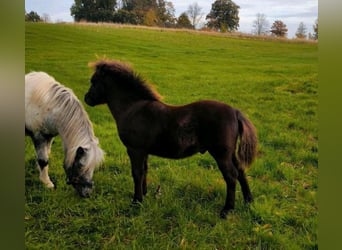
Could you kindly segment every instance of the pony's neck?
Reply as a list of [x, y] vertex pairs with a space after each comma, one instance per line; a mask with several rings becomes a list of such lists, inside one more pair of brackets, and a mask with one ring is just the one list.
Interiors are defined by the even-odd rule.
[[110, 98], [110, 101], [107, 103], [112, 115], [116, 121], [117, 122], [119, 122], [122, 117], [125, 116], [126, 113], [130, 111], [132, 107], [133, 107], [137, 104], [142, 102], [146, 102], [146, 100], [140, 100], [132, 98], [120, 98], [114, 97], [116, 98]]
[[65, 163], [68, 165], [72, 162], [75, 156], [75, 153], [78, 147], [81, 146], [89, 145], [90, 143], [95, 142], [96, 139], [93, 132], [92, 127], [87, 121], [83, 121], [79, 120], [78, 124], [74, 124], [68, 128], [62, 126], [58, 128], [59, 133], [61, 137], [63, 144], [64, 151], [65, 155]]

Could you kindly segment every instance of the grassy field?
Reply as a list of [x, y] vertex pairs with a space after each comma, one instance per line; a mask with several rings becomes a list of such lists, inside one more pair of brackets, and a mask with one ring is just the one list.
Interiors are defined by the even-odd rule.
[[[152, 83], [163, 97], [164, 102], [177, 105], [201, 99], [213, 99], [225, 102], [243, 111], [257, 127], [259, 140], [259, 156], [247, 173], [255, 202], [249, 207], [244, 205], [239, 185], [237, 189], [236, 210], [225, 220], [219, 219], [219, 212], [224, 203], [225, 195], [225, 183], [214, 161], [208, 154], [198, 155], [182, 160], [169, 160], [151, 156], [149, 160], [148, 193], [142, 205], [134, 208], [130, 205], [133, 193], [133, 182], [131, 177], [129, 160], [124, 147], [118, 137], [114, 121], [106, 105], [93, 108], [84, 105], [93, 123], [96, 135], [106, 153], [106, 162], [94, 173], [95, 189], [90, 199], [80, 199], [73, 189], [65, 183], [65, 175], [62, 165], [64, 157], [60, 137], [56, 138], [50, 158], [50, 175], [58, 187], [54, 190], [47, 190], [39, 181], [32, 142], [26, 137], [25, 166], [25, 240], [27, 249], [262, 249], [318, 249], [317, 235], [318, 219], [317, 196], [318, 154], [318, 46], [314, 43], [298, 43], [286, 41], [264, 41], [182, 31], [173, 31], [99, 25], [46, 24], [26, 24], [26, 71], [45, 71], [73, 90], [82, 102], [92, 73], [86, 64], [103, 56], [130, 62], [136, 70]], [[154, 193], [159, 184], [161, 188], [161, 194]]]

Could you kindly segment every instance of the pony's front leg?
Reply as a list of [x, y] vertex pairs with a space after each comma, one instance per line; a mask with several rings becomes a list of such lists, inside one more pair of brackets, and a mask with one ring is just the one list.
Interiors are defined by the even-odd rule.
[[139, 151], [128, 149], [127, 152], [129, 156], [131, 164], [132, 175], [134, 182], [134, 192], [133, 203], [142, 202], [143, 200], [143, 195], [146, 190], [146, 182], [145, 167], [145, 163], [147, 159], [147, 155], [146, 154]]
[[55, 186], [51, 180], [48, 174], [48, 165], [47, 165], [44, 167], [43, 168], [40, 164], [38, 167], [38, 168], [40, 171], [39, 179], [42, 181], [47, 188], [54, 188]]
[[48, 167], [49, 155], [51, 148], [53, 137], [51, 137], [39, 135], [33, 139], [38, 160], [38, 169], [40, 173], [39, 178], [44, 184], [45, 186], [49, 188], [53, 188], [55, 187], [48, 174]]

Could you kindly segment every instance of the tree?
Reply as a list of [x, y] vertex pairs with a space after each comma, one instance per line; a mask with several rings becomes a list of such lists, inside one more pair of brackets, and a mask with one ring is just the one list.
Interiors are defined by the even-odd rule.
[[116, 5], [116, 0], [74, 0], [74, 4], [70, 7], [71, 14], [76, 22], [83, 20], [89, 21], [92, 22], [112, 22]]
[[236, 30], [239, 26], [239, 15], [238, 17], [240, 7], [230, 0], [216, 0], [212, 5], [212, 7], [210, 13], [206, 16], [206, 20], [208, 20], [207, 27], [214, 29], [222, 31], [220, 32], [232, 31]]
[[175, 11], [175, 9], [172, 2], [162, 0], [158, 0], [157, 3], [157, 9], [156, 11], [158, 15], [158, 25], [165, 26], [167, 27], [174, 26], [176, 22]]
[[42, 22], [43, 20], [41, 18], [36, 12], [32, 11], [30, 12], [25, 14], [25, 21], [28, 22]]
[[152, 26], [157, 26], [155, 25], [164, 26], [174, 26], [176, 19], [174, 15], [175, 11], [172, 3], [164, 0], [121, 0], [120, 4], [123, 10], [127, 11], [136, 16], [135, 20], [137, 20], [137, 24], [142, 24]]
[[313, 27], [314, 32], [313, 37], [315, 40], [318, 40], [318, 18], [317, 18]]
[[287, 29], [285, 24], [281, 21], [280, 20], [276, 20], [273, 24], [270, 31], [273, 35], [280, 37], [286, 37], [288, 29]]
[[113, 20], [113, 22], [118, 23], [123, 23], [136, 24], [134, 25], [138, 24], [138, 20], [136, 15], [133, 12], [122, 9], [119, 9], [118, 11], [114, 13]]
[[297, 30], [296, 34], [295, 34], [297, 38], [301, 39], [305, 39], [307, 36], [306, 31], [306, 27], [303, 22], [300, 22], [300, 23]]
[[192, 25], [190, 20], [186, 12], [184, 12], [178, 17], [177, 26], [177, 27], [182, 28], [193, 28], [193, 25]]
[[204, 14], [204, 13], [201, 12], [202, 8], [199, 6], [197, 2], [194, 3], [188, 6], [187, 14], [188, 14], [187, 16], [191, 23], [194, 29], [195, 29], [197, 25], [198, 25]]
[[147, 12], [151, 9], [157, 9], [157, 0], [122, 0], [123, 9], [130, 11], [134, 11]]
[[260, 36], [261, 35], [266, 35], [269, 31], [269, 23], [266, 19], [266, 16], [264, 14], [258, 13], [257, 13], [255, 22], [254, 20], [253, 23], [253, 28], [254, 26], [253, 34]]
[[144, 18], [143, 25], [150, 26], [156, 26], [156, 25], [158, 21], [158, 20], [155, 10], [151, 9], [149, 10], [145, 13]]

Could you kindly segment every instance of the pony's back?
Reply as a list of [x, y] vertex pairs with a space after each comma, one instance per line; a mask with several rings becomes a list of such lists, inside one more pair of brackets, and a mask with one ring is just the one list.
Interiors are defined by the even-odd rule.
[[25, 84], [38, 84], [44, 82], [53, 82], [56, 80], [53, 77], [44, 72], [30, 72], [25, 75]]
[[49, 90], [53, 84], [57, 83], [55, 79], [51, 76], [44, 72], [32, 72], [25, 75], [25, 108], [28, 108], [29, 105], [36, 104], [43, 104], [49, 100], [49, 98], [48, 94]]
[[49, 91], [52, 85], [56, 83], [55, 79], [51, 76], [44, 72], [32, 72], [25, 75], [25, 126], [33, 131], [41, 128], [42, 124], [49, 109], [48, 104], [50, 98]]
[[29, 94], [33, 89], [42, 89], [44, 85], [45, 87], [46, 88], [57, 81], [51, 76], [44, 72], [31, 72], [25, 75], [25, 91], [28, 91]]

